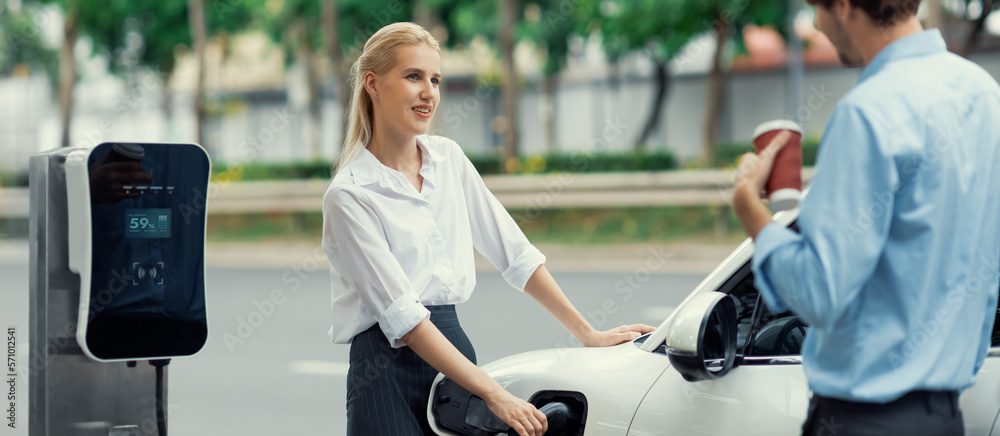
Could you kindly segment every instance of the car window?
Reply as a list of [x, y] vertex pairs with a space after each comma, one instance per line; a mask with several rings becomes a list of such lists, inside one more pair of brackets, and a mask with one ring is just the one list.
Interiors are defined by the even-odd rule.
[[743, 355], [747, 342], [747, 338], [752, 326], [755, 312], [758, 302], [758, 292], [753, 284], [753, 275], [748, 261], [744, 266], [739, 269], [727, 282], [723, 284], [719, 291], [731, 295], [736, 306], [737, 316], [737, 346], [738, 354]]
[[801, 348], [809, 327], [790, 311], [786, 311], [778, 313], [773, 311], [765, 304], [761, 304], [762, 314], [756, 328], [753, 332], [754, 339], [748, 355], [753, 356], [792, 356], [801, 354]]
[[[748, 356], [801, 356], [801, 348], [809, 327], [790, 311], [776, 313], [761, 302], [758, 290], [754, 287], [754, 276], [748, 261], [718, 290], [734, 297], [737, 307], [738, 332], [737, 343], [740, 354]], [[991, 346], [995, 347], [1000, 346], [1000, 307], [998, 305], [991, 338]], [[797, 223], [793, 223], [789, 228], [798, 232]], [[762, 313], [757, 314], [758, 307]], [[752, 332], [753, 340], [749, 340]]]
[[[760, 304], [761, 314], [759, 320], [755, 323], [758, 327], [753, 330], [753, 340], [746, 351], [745, 355], [752, 356], [785, 356], [800, 355], [802, 345], [809, 327], [791, 312], [787, 311], [777, 313], [769, 309], [766, 304]], [[991, 340], [991, 346], [995, 347], [1000, 346], [1000, 307], [998, 307], [995, 317]], [[753, 277], [752, 272], [744, 278], [743, 288], [752, 287]], [[742, 332], [743, 324], [742, 319], [740, 324]], [[757, 292], [754, 287], [753, 294]]]
[[748, 262], [718, 290], [733, 296], [737, 306], [737, 344], [741, 355], [750, 356], [789, 356], [800, 355], [802, 342], [808, 327], [789, 311], [778, 313], [773, 312], [762, 303], [758, 291], [754, 285], [754, 275]]
[[[992, 335], [991, 340], [991, 345], [995, 347], [1000, 345], [1000, 307], [998, 307], [994, 323]], [[1000, 292], [1000, 288], [998, 288], [998, 292]]]

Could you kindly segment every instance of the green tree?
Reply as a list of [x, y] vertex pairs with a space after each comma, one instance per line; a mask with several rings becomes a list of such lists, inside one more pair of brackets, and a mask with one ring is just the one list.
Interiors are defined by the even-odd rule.
[[577, 24], [579, 19], [585, 17], [584, 12], [563, 0], [539, 0], [526, 5], [521, 23], [520, 39], [531, 41], [536, 44], [543, 59], [542, 73], [543, 77], [542, 89], [547, 111], [544, 115], [544, 124], [547, 152], [552, 153], [556, 151], [555, 124], [558, 106], [555, 95], [558, 85], [559, 73], [564, 69], [569, 50], [569, 38], [580, 31]]
[[146, 67], [156, 75], [162, 87], [163, 97], [161, 105], [168, 131], [172, 129], [171, 93], [168, 83], [176, 65], [176, 52], [178, 47], [189, 46], [191, 38], [188, 22], [188, 10], [186, 2], [154, 2], [147, 4], [139, 4], [135, 2], [111, 2], [105, 8], [102, 15], [106, 20], [88, 30], [86, 35], [93, 43], [93, 49], [107, 56], [111, 62], [109, 66], [112, 73], [123, 76], [131, 83], [132, 75], [137, 68]]
[[514, 167], [510, 164], [517, 161], [519, 154], [519, 141], [517, 115], [518, 85], [517, 69], [513, 56], [515, 41], [515, 23], [523, 12], [523, 2], [519, 0], [497, 0], [493, 1], [456, 2], [440, 9], [445, 15], [442, 21], [448, 25], [449, 33], [448, 45], [453, 47], [464, 44], [477, 36], [484, 37], [496, 50], [500, 61], [501, 123], [493, 127], [500, 130], [502, 138], [502, 168], [506, 171]]
[[[206, 115], [204, 103], [204, 50], [211, 37], [218, 43], [227, 44], [229, 34], [245, 31], [253, 21], [251, 11], [232, 0], [209, 0], [204, 2], [200, 1], [139, 2], [115, 1], [108, 4], [102, 15], [105, 19], [101, 24], [90, 29], [87, 34], [94, 42], [94, 47], [106, 53], [113, 60], [112, 71], [121, 74], [129, 74], [135, 67], [145, 67], [155, 71], [161, 82], [163, 94], [162, 107], [168, 130], [172, 130], [172, 96], [168, 83], [174, 72], [180, 50], [190, 50], [198, 62], [198, 73], [195, 96], [196, 132], [198, 143], [211, 148], [205, 141], [203, 126]], [[115, 55], [126, 52], [125, 56]]]
[[[62, 146], [70, 146], [73, 94], [78, 78], [74, 49], [79, 39], [84, 38], [91, 40], [94, 53], [103, 53], [111, 62], [112, 73], [127, 74], [135, 67], [146, 66], [158, 72], [165, 85], [173, 70], [176, 63], [175, 51], [178, 46], [190, 44], [189, 10], [185, 2], [137, 2], [126, 0], [35, 0], [26, 3], [41, 7], [55, 5], [61, 9], [63, 17], [62, 42], [59, 53], [59, 70], [58, 99], [62, 124]], [[169, 96], [165, 100], [164, 111], [169, 110]]]
[[311, 157], [319, 157], [319, 131], [321, 108], [321, 78], [319, 58], [325, 46], [331, 72], [335, 72], [342, 108], [346, 110], [346, 97], [350, 94], [345, 85], [349, 62], [356, 58], [368, 37], [380, 28], [393, 22], [410, 19], [410, 10], [397, 0], [348, 0], [324, 3], [314, 0], [286, 0], [279, 2], [260, 0], [245, 0], [254, 4], [261, 17], [261, 26], [283, 49], [289, 62], [293, 60], [305, 68], [307, 84], [307, 105], [309, 112], [308, 142]]
[[663, 107], [669, 95], [671, 80], [668, 65], [694, 37], [704, 32], [703, 23], [708, 21], [703, 8], [692, 8], [690, 0], [582, 0], [581, 6], [591, 18], [586, 27], [596, 29], [609, 62], [616, 63], [625, 56], [637, 52], [646, 54], [654, 64], [655, 89], [649, 115], [639, 135], [634, 142], [636, 148], [644, 148], [652, 134], [659, 127]]
[[33, 19], [33, 15], [39, 13], [36, 7], [14, 9], [0, 5], [0, 76], [27, 75], [33, 72], [41, 72], [46, 74], [54, 84], [58, 74], [58, 55], [56, 51], [45, 44]]
[[426, 22], [439, 23], [446, 29], [447, 38], [441, 42], [448, 48], [464, 48], [475, 38], [480, 37], [486, 40], [495, 50], [500, 62], [499, 76], [500, 80], [502, 122], [493, 126], [501, 131], [502, 138], [501, 156], [504, 162], [514, 162], [518, 155], [518, 129], [516, 113], [518, 83], [513, 55], [513, 48], [518, 36], [518, 29], [516, 22], [523, 15], [525, 0], [486, 0], [472, 1], [450, 0], [421, 0], [414, 8], [414, 14]]
[[519, 160], [519, 137], [517, 115], [517, 108], [518, 96], [516, 66], [513, 55], [514, 45], [514, 26], [517, 16], [519, 0], [497, 0], [497, 15], [499, 22], [497, 37], [501, 62], [501, 108], [504, 121], [501, 128], [505, 163], [504, 168], [508, 169], [512, 167], [511, 163]]
[[279, 2], [262, 2], [262, 28], [274, 41], [280, 45], [286, 54], [286, 64], [297, 63], [305, 70], [307, 87], [306, 104], [309, 114], [306, 140], [310, 158], [317, 158], [319, 154], [319, 130], [321, 110], [320, 79], [317, 56], [323, 40], [321, 2], [313, 0], [286, 0]]
[[730, 53], [725, 52], [728, 43], [735, 42], [736, 47], [744, 47], [742, 40], [742, 29], [749, 24], [774, 27], [786, 40], [795, 35], [789, 35], [785, 24], [788, 16], [788, 0], [688, 0], [687, 8], [696, 16], [706, 19], [702, 26], [715, 37], [715, 43], [712, 66], [708, 78], [706, 113], [704, 119], [704, 137], [701, 158], [703, 164], [709, 164], [713, 152], [713, 148], [719, 139], [722, 117], [721, 113], [725, 94], [725, 69], [729, 68]]
[[197, 63], [196, 83], [194, 105], [196, 120], [195, 130], [196, 130], [196, 142], [205, 146], [204, 123], [206, 116], [204, 83], [205, 69], [205, 51], [207, 43], [208, 31], [204, 14], [205, 10], [203, 0], [187, 0], [188, 9], [187, 14], [188, 24], [192, 42], [191, 46], [194, 57]]
[[[655, 86], [649, 115], [635, 143], [637, 148], [645, 146], [654, 131], [658, 129], [662, 118], [662, 108], [669, 95], [671, 80], [668, 64], [673, 60], [684, 61], [677, 56], [694, 41], [703, 35], [714, 35], [713, 60], [708, 79], [704, 132], [703, 157], [711, 155], [711, 146], [717, 141], [721, 118], [719, 114], [724, 96], [724, 71], [729, 60], [724, 48], [735, 39], [739, 45], [742, 35], [741, 30], [745, 24], [752, 23], [760, 25], [775, 24], [783, 32], [787, 0], [582, 0], [581, 5], [591, 19], [582, 21], [590, 28], [596, 29], [608, 59], [613, 63], [632, 53], [644, 53], [653, 61]], [[695, 55], [703, 53], [705, 48], [696, 45], [692, 51]]]
[[[62, 132], [61, 145], [67, 148], [71, 143], [70, 131], [72, 116], [73, 94], [78, 78], [77, 68], [74, 53], [74, 49], [81, 34], [102, 26], [116, 18], [102, 13], [109, 2], [97, 0], [37, 0], [24, 3], [27, 4], [41, 6], [55, 5], [62, 9], [63, 17], [62, 42], [59, 52], [59, 82], [57, 99], [60, 107], [60, 113]], [[110, 3], [120, 2], [125, 0], [110, 0]]]
[[339, 97], [341, 112], [341, 137], [337, 140], [338, 145], [342, 144], [348, 123], [348, 114], [352, 90], [349, 82], [351, 68], [361, 53], [369, 37], [386, 25], [400, 21], [410, 21], [411, 11], [407, 3], [397, 0], [323, 0], [327, 19], [323, 27], [326, 37], [326, 49], [335, 91]]
[[339, 147], [344, 141], [348, 125], [348, 113], [350, 105], [350, 95], [352, 91], [348, 85], [350, 70], [349, 62], [345, 61], [341, 40], [340, 23], [338, 6], [335, 0], [322, 0], [322, 24], [324, 44], [329, 62], [334, 93], [337, 95], [341, 113], [340, 134], [336, 142]]
[[558, 82], [558, 75], [564, 66], [568, 50], [568, 39], [577, 29], [577, 20], [584, 15], [574, 1], [560, 0], [504, 0], [488, 1], [424, 0], [434, 12], [436, 23], [441, 23], [447, 30], [446, 46], [453, 48], [463, 48], [474, 38], [481, 37], [496, 49], [500, 64], [501, 103], [503, 116], [503, 140], [502, 157], [507, 162], [519, 156], [519, 143], [516, 110], [519, 80], [516, 73], [517, 69], [513, 57], [513, 46], [520, 41], [530, 41], [535, 44], [543, 58], [543, 92], [550, 108], [548, 116], [544, 119], [547, 147], [551, 152], [555, 146], [555, 100], [554, 95]]

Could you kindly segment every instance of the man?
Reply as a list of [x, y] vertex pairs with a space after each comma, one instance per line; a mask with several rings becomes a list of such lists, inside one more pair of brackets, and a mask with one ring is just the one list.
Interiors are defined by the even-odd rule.
[[854, 434], [958, 435], [965, 433], [957, 399], [959, 391], [970, 386], [986, 355], [996, 308], [1000, 259], [1000, 138], [1000, 87], [984, 69], [948, 52], [938, 29], [924, 31], [916, 17], [919, 0], [808, 0], [816, 9], [815, 26], [831, 39], [844, 65], [865, 67], [856, 85], [835, 107], [822, 140], [815, 173], [798, 220], [799, 234], [775, 224], [759, 198], [777, 152], [789, 138], [781, 134], [760, 156], [749, 152], [740, 162], [733, 201], [738, 218], [757, 245], [753, 265], [755, 283], [769, 307], [778, 311], [790, 309], [812, 327], [803, 346], [803, 364], [813, 395], [802, 433], [844, 436]]

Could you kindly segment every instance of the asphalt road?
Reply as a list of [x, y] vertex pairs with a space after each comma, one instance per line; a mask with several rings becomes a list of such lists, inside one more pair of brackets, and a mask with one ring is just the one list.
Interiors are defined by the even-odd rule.
[[[291, 269], [209, 269], [207, 279], [210, 338], [204, 350], [192, 357], [173, 360], [168, 369], [169, 428], [172, 434], [195, 435], [212, 434], [253, 436], [283, 434], [318, 435], [344, 435], [347, 358], [349, 346], [331, 344], [327, 336], [330, 298], [328, 272]], [[471, 300], [458, 308], [459, 316], [476, 349], [481, 364], [524, 351], [570, 345], [570, 335], [531, 298], [510, 288], [496, 272], [479, 272], [477, 289]], [[648, 274], [639, 263], [631, 273], [555, 273], [555, 277], [577, 308], [598, 328], [609, 328], [626, 323], [641, 322], [657, 326], [705, 275], [701, 274]], [[27, 267], [18, 265], [1, 265], [0, 270], [4, 290], [27, 290]], [[13, 320], [22, 326], [26, 343], [27, 321]]]

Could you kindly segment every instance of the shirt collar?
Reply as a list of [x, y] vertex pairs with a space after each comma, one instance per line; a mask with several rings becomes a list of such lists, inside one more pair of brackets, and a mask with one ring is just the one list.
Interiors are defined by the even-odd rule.
[[928, 30], [901, 38], [891, 43], [880, 51], [863, 71], [858, 81], [860, 83], [868, 79], [886, 66], [890, 62], [906, 58], [925, 56], [947, 52], [946, 44], [938, 29], [928, 29]]
[[446, 156], [438, 152], [435, 146], [431, 144], [431, 138], [427, 135], [422, 135], [417, 137], [417, 144], [422, 153], [422, 166], [419, 172], [424, 179], [424, 182], [429, 182], [432, 186], [434, 183], [436, 170], [436, 163], [441, 162], [446, 160]]
[[[403, 189], [396, 175], [402, 175], [398, 172], [384, 165], [365, 147], [357, 158], [349, 164], [350, 171], [353, 178], [353, 183], [357, 185], [365, 185], [373, 183], [377, 183], [383, 187], [399, 191]], [[447, 160], [446, 156], [437, 151], [428, 134], [416, 137], [417, 145], [422, 154], [422, 164], [420, 173], [424, 180], [434, 183], [434, 168], [436, 163]]]

